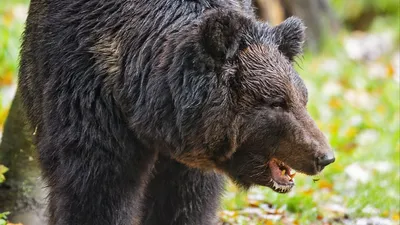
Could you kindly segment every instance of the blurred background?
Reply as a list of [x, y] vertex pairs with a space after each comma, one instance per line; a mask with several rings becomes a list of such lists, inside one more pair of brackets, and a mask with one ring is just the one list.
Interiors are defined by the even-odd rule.
[[[399, 224], [400, 218], [400, 69], [400, 4], [397, 0], [252, 0], [259, 19], [277, 25], [288, 17], [294, 15], [303, 19], [308, 28], [305, 55], [296, 59], [296, 66], [299, 73], [304, 79], [309, 91], [309, 111], [320, 127], [328, 137], [336, 153], [337, 160], [316, 177], [296, 176], [296, 186], [293, 191], [286, 195], [278, 194], [267, 188], [258, 187], [246, 192], [239, 191], [233, 184], [228, 183], [219, 215], [221, 225], [323, 224], [391, 225]], [[23, 116], [20, 111], [18, 97], [13, 102], [16, 86], [20, 40], [27, 13], [29, 0], [0, 0], [0, 136], [2, 140], [0, 146], [0, 225], [10, 224], [38, 225], [43, 224], [43, 192], [41, 188], [34, 150], [30, 140], [32, 131], [27, 130], [23, 122]]]

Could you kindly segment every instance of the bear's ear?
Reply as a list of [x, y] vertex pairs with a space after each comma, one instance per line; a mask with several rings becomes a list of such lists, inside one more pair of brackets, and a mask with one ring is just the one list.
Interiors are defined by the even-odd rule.
[[244, 30], [250, 26], [250, 20], [247, 18], [237, 13], [233, 12], [216, 11], [208, 16], [200, 25], [200, 41], [207, 54], [208, 54], [216, 60], [220, 61], [224, 61], [234, 56], [238, 50], [241, 43], [242, 35], [244, 32]]
[[277, 26], [272, 28], [272, 33], [274, 41], [278, 46], [278, 48], [289, 60], [293, 61], [294, 57], [302, 53], [302, 49], [305, 38], [305, 30], [306, 28], [303, 23], [301, 19], [294, 17], [290, 17], [283, 22]]

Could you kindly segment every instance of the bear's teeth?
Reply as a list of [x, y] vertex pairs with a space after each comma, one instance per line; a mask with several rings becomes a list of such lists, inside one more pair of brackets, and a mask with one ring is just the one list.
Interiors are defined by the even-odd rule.
[[290, 181], [293, 181], [294, 176], [295, 178], [296, 172], [296, 171], [292, 169], [290, 169], [286, 175], [287, 175]]

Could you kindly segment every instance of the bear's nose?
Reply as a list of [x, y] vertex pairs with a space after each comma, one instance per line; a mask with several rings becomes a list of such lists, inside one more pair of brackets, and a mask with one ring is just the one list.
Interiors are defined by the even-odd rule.
[[318, 165], [321, 166], [321, 169], [330, 164], [334, 162], [335, 161], [335, 157], [333, 151], [331, 151], [326, 154], [320, 157], [318, 157], [317, 162]]

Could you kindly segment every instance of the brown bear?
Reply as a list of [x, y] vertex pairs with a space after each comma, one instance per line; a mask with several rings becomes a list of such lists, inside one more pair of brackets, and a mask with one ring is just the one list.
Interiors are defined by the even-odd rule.
[[88, 0], [32, 0], [23, 41], [19, 80], [19, 88], [30, 123], [35, 130], [35, 142], [39, 152], [43, 175], [49, 187], [49, 225], [127, 225], [138, 224], [167, 225], [172, 224], [207, 225], [215, 223], [219, 197], [223, 186], [223, 173], [245, 188], [255, 185], [267, 186], [278, 192], [287, 193], [294, 185], [292, 169], [311, 175], [316, 174], [335, 159], [326, 139], [307, 112], [307, 89], [293, 67], [294, 58], [301, 54], [305, 27], [299, 19], [291, 17], [276, 27], [257, 21], [242, 2], [219, 0], [156, 0], [152, 1]]

